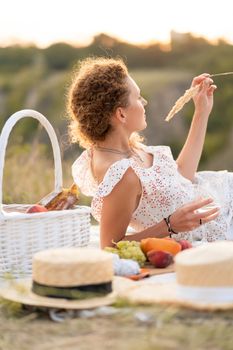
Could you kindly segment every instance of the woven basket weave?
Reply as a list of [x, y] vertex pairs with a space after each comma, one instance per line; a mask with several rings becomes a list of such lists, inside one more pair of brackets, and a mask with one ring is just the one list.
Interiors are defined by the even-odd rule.
[[23, 277], [31, 274], [32, 258], [35, 252], [45, 249], [59, 247], [83, 247], [88, 245], [90, 238], [90, 208], [85, 206], [77, 206], [73, 209], [67, 210], [42, 212], [38, 213], [25, 213], [28, 206], [22, 204], [2, 205], [2, 195], [3, 175], [6, 147], [10, 133], [15, 124], [21, 119], [27, 117], [31, 117], [37, 119], [45, 128], [51, 141], [53, 151], [55, 170], [55, 187], [54, 192], [59, 193], [62, 189], [62, 171], [60, 151], [57, 138], [52, 126], [44, 116], [38, 112], [33, 110], [22, 110], [12, 115], [7, 121], [2, 130], [0, 137], [0, 278], [9, 273], [15, 277]]

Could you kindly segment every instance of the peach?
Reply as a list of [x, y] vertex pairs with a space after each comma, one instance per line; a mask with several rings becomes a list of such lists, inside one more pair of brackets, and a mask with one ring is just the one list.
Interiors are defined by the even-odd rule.
[[181, 246], [181, 250], [183, 250], [187, 249], [192, 248], [192, 244], [187, 240], [183, 239], [179, 241], [177, 241]]
[[173, 262], [173, 255], [168, 252], [164, 251], [158, 251], [152, 250], [147, 253], [147, 255], [148, 259], [153, 266], [160, 268], [165, 268]]
[[37, 204], [36, 204], [32, 206], [27, 209], [26, 213], [33, 213], [42, 212], [46, 212], [48, 211], [47, 208], [44, 207], [44, 206]]

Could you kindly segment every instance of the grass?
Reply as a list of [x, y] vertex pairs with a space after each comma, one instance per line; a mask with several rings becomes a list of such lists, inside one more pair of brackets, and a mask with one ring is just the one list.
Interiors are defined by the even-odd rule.
[[[16, 146], [12, 145], [7, 151], [4, 171], [3, 192], [4, 204], [15, 203], [35, 203], [49, 193], [54, 190], [54, 166], [52, 156], [49, 155], [45, 145], [39, 144], [36, 141], [31, 145]], [[63, 175], [63, 187], [69, 187], [73, 182], [71, 171], [72, 160], [70, 160], [62, 161]], [[80, 198], [79, 205], [90, 205], [90, 199], [80, 194]]]
[[[47, 313], [40, 311], [29, 312], [18, 308], [7, 306], [3, 303], [0, 309], [0, 322], [1, 326], [0, 345], [0, 350], [50, 350], [54, 349], [79, 350], [101, 350], [109, 349], [134, 350], [167, 350], [179, 349], [184, 350], [209, 350], [232, 350], [233, 344], [232, 326], [233, 322], [233, 312], [197, 312], [185, 309], [177, 309], [173, 307], [151, 306], [133, 306], [125, 305], [119, 308], [116, 314], [109, 316], [97, 316], [90, 318], [74, 318], [61, 323], [54, 323], [48, 317]], [[148, 318], [147, 322], [140, 321], [140, 315]]]

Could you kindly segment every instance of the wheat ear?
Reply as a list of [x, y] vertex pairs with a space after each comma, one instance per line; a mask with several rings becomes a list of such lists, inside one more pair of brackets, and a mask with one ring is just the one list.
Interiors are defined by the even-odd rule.
[[200, 87], [200, 84], [199, 84], [194, 87], [189, 88], [191, 89], [186, 90], [183, 96], [182, 96], [178, 99], [165, 119], [165, 121], [170, 121], [176, 113], [178, 113], [183, 107], [186, 103], [190, 101], [190, 99], [194, 97], [198, 92]]
[[[180, 111], [186, 103], [198, 93], [199, 89], [201, 84], [199, 84], [194, 87], [192, 87], [184, 92], [186, 93], [178, 99], [165, 119], [165, 121], [170, 121], [176, 113]], [[233, 75], [233, 72], [225, 72], [223, 73], [218, 73], [209, 75], [210, 79], [211, 77], [228, 75]]]

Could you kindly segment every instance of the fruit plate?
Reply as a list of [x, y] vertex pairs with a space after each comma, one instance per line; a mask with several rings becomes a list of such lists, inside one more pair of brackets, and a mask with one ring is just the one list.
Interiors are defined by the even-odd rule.
[[145, 268], [141, 268], [139, 274], [126, 276], [128, 278], [135, 281], [141, 280], [141, 279], [155, 275], [159, 275], [169, 273], [175, 272], [175, 268], [173, 263], [165, 268], [156, 268], [152, 265], [148, 263], [146, 263]]
[[149, 263], [144, 266], [148, 269], [151, 276], [154, 275], [156, 275], [168, 273], [175, 272], [175, 263], [171, 264], [165, 268], [156, 268], [150, 264]]

